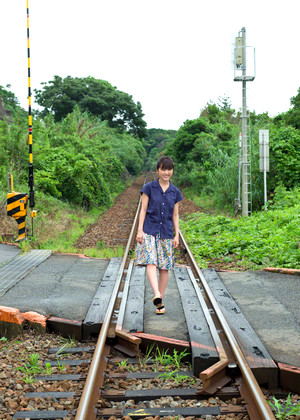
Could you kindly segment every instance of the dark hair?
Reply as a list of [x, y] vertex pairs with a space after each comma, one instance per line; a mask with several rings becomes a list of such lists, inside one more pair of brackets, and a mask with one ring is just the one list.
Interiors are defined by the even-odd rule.
[[169, 157], [167, 156], [163, 156], [158, 160], [156, 168], [158, 169], [160, 168], [164, 170], [167, 169], [169, 170], [174, 169], [174, 164], [173, 160]]

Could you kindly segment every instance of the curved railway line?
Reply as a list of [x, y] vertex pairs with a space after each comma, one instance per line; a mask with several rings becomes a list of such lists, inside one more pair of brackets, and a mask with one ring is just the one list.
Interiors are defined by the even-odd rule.
[[[59, 363], [65, 363], [76, 370], [77, 365], [85, 367], [87, 374], [61, 374], [37, 377], [35, 381], [74, 381], [75, 385], [69, 392], [62, 388], [59, 392], [45, 391], [27, 393], [25, 397], [31, 399], [42, 399], [56, 402], [70, 398], [75, 400], [76, 410], [60, 410], [54, 407], [46, 411], [17, 411], [13, 418], [51, 419], [58, 418], [85, 420], [108, 418], [177, 418], [183, 417], [196, 418], [233, 418], [257, 420], [270, 420], [275, 418], [259, 384], [278, 385], [272, 371], [273, 365], [264, 360], [265, 366], [255, 370], [251, 363], [255, 357], [244, 352], [235, 328], [229, 324], [211, 287], [218, 283], [213, 271], [200, 270], [181, 232], [180, 241], [187, 263], [176, 267], [175, 277], [186, 321], [188, 328], [188, 340], [183, 340], [148, 334], [143, 331], [145, 270], [134, 266], [132, 255], [140, 205], [139, 201], [122, 260], [112, 262], [113, 270], [108, 276], [114, 277], [109, 297], [96, 295], [90, 309], [91, 320], [86, 322], [86, 338], [98, 336], [96, 344], [64, 349], [53, 348], [50, 352], [53, 356], [50, 364], [55, 367]], [[68, 353], [66, 362], [57, 362], [56, 353]], [[103, 318], [95, 322], [95, 311], [103, 310]], [[156, 406], [152, 401], [158, 398], [164, 399], [163, 407]], [[139, 385], [134, 389], [130, 389], [133, 382]], [[233, 397], [238, 404], [229, 404]], [[168, 358], [176, 361], [174, 367]], [[165, 356], [166, 362], [163, 357], [157, 358], [157, 354]], [[252, 347], [257, 349], [256, 343], [252, 343]], [[222, 288], [221, 294], [227, 294]], [[159, 316], [160, 321], [165, 316]]]

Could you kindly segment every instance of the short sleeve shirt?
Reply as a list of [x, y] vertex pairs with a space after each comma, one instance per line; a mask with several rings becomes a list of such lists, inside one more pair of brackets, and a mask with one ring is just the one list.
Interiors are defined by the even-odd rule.
[[148, 234], [155, 236], [160, 232], [161, 239], [173, 239], [173, 210], [175, 204], [183, 199], [182, 195], [179, 189], [170, 182], [169, 188], [164, 193], [159, 183], [158, 178], [157, 180], [145, 184], [140, 193], [144, 193], [149, 197], [149, 201], [144, 224], [143, 231]]

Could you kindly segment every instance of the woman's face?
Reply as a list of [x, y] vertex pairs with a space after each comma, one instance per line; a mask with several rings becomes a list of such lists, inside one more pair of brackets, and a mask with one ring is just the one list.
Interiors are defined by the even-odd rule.
[[169, 181], [173, 174], [173, 169], [162, 169], [162, 167], [159, 167], [157, 170], [158, 175], [161, 180], [165, 181]]

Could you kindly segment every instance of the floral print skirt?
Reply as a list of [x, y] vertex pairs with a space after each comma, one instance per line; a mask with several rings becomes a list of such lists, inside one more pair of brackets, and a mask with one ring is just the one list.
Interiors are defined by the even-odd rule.
[[135, 265], [145, 265], [152, 264], [156, 265], [159, 269], [174, 270], [175, 266], [175, 260], [173, 244], [173, 239], [160, 239], [160, 232], [155, 237], [149, 234], [143, 233], [143, 239], [142, 243], [137, 243], [136, 252]]

